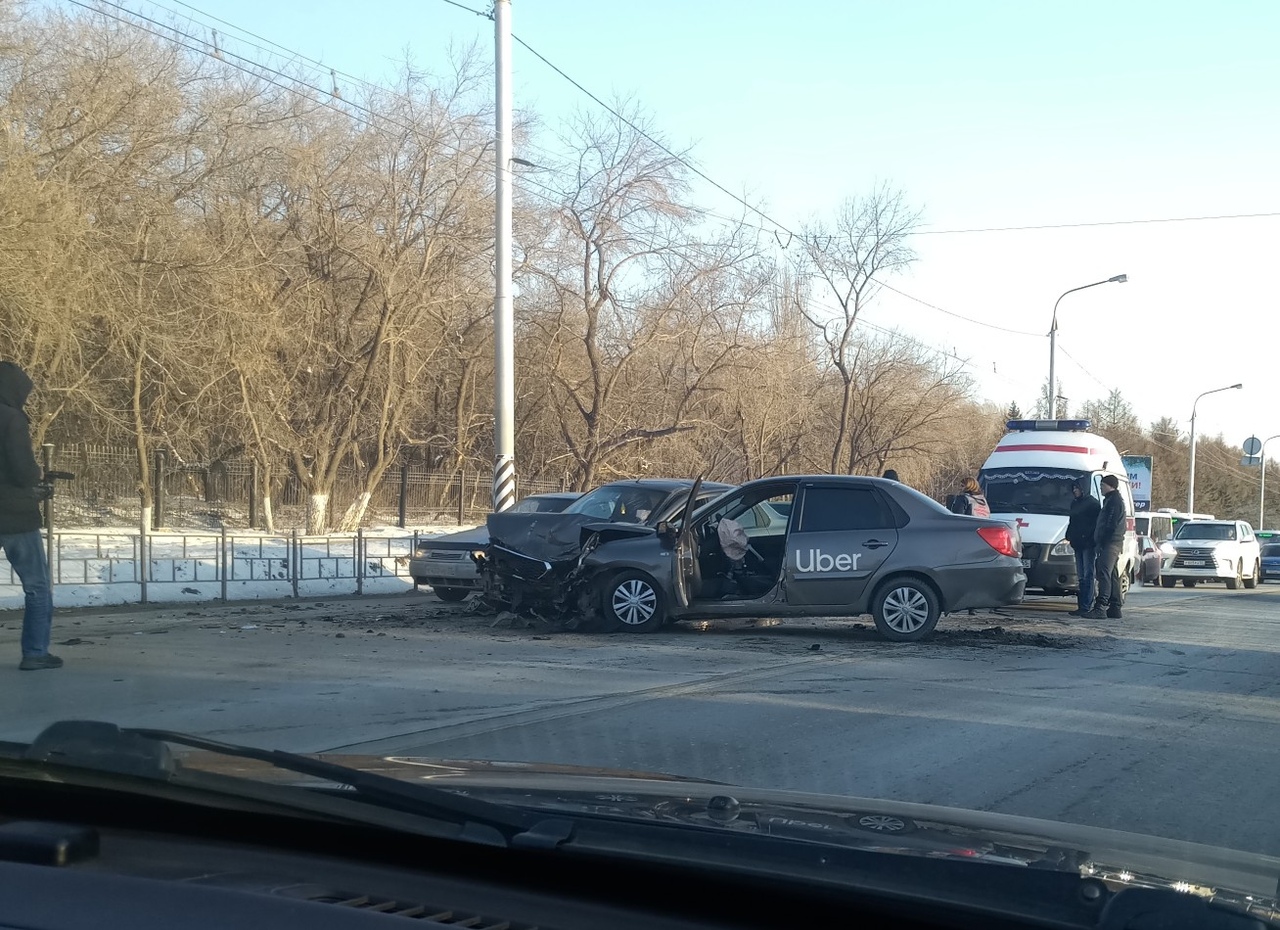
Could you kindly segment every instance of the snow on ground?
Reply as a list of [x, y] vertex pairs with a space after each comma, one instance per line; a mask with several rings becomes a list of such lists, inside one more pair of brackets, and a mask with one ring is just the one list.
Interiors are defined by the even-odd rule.
[[[148, 572], [145, 601], [177, 603], [215, 600], [223, 597], [222, 562], [226, 563], [225, 595], [230, 601], [289, 597], [295, 593], [291, 535], [242, 530], [227, 532], [224, 555], [222, 533], [201, 529], [155, 532], [146, 539]], [[362, 577], [357, 579], [356, 548], [356, 533], [298, 537], [300, 570], [295, 592], [301, 597], [362, 593], [373, 594], [399, 593], [413, 587], [407, 566], [415, 538], [451, 533], [467, 528], [450, 523], [405, 528], [380, 526], [363, 529]], [[142, 540], [135, 529], [57, 529], [54, 542], [54, 607], [82, 607], [139, 603], [143, 600], [142, 571]], [[9, 566], [0, 563], [0, 609], [22, 608], [24, 598], [20, 584]]]

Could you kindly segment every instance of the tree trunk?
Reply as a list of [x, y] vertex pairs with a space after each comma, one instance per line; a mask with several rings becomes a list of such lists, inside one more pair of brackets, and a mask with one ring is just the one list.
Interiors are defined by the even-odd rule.
[[830, 474], [838, 474], [839, 465], [842, 451], [847, 433], [848, 416], [852, 401], [853, 384], [851, 379], [845, 378], [843, 386], [842, 397], [837, 430], [830, 461]]
[[307, 535], [322, 535], [326, 530], [330, 494], [329, 490], [319, 491], [313, 491], [308, 495], [305, 522]]
[[362, 524], [373, 494], [368, 488], [359, 493], [347, 508], [337, 528], [339, 532], [352, 532]]
[[260, 498], [262, 506], [262, 516], [266, 532], [271, 533], [276, 532], [271, 494], [272, 478], [271, 467], [267, 462], [263, 462], [260, 471]]

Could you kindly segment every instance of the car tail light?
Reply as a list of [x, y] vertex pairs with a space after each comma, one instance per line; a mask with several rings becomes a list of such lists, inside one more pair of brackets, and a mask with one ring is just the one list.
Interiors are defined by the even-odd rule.
[[981, 527], [977, 531], [978, 535], [989, 545], [1002, 555], [1011, 556], [1017, 556], [1020, 550], [1012, 530], [1007, 525]]

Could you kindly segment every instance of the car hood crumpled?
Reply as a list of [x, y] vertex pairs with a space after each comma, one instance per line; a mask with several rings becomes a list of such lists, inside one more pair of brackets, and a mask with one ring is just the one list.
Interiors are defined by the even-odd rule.
[[604, 532], [622, 535], [650, 535], [655, 531], [644, 524], [608, 523], [595, 516], [583, 514], [528, 514], [494, 513], [487, 518], [487, 527], [491, 543], [536, 560], [554, 563], [576, 559], [581, 549], [584, 536], [592, 532]]

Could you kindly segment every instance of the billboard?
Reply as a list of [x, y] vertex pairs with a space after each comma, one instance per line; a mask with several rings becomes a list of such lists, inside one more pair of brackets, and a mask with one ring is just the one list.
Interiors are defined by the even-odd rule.
[[1126, 469], [1136, 511], [1142, 512], [1151, 510], [1151, 496], [1153, 456], [1122, 456], [1122, 461]]

